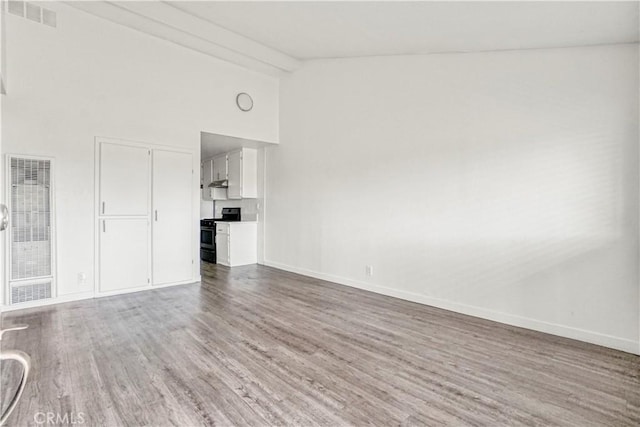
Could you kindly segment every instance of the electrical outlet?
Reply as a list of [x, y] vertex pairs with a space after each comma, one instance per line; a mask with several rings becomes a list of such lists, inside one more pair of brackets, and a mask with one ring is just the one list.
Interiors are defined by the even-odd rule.
[[78, 272], [78, 284], [80, 285], [84, 285], [86, 284], [86, 280], [87, 278], [85, 273], [84, 272], [80, 272], [79, 274]]
[[370, 265], [366, 265], [365, 272], [367, 277], [372, 277], [373, 275], [373, 267]]

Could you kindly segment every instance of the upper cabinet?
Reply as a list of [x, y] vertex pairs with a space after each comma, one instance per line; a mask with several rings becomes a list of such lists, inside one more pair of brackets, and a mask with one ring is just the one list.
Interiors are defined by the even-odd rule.
[[215, 181], [227, 180], [227, 156], [226, 154], [202, 162], [202, 198], [205, 200], [227, 200], [227, 188], [212, 188], [208, 186]]
[[[257, 198], [257, 149], [242, 148], [203, 162], [202, 167], [203, 200], [218, 200], [252, 198]], [[215, 181], [222, 181], [228, 179], [228, 188], [210, 188], [208, 185]]]
[[207, 160], [202, 163], [202, 179], [201, 177], [202, 185], [202, 198], [205, 200], [212, 200], [212, 194], [211, 189], [209, 186], [213, 180], [213, 160]]
[[228, 153], [227, 157], [228, 159], [228, 192], [227, 194], [229, 199], [257, 198], [257, 150], [253, 149], [244, 148], [239, 150]]
[[213, 169], [213, 181], [219, 181], [228, 179], [227, 158], [227, 154], [215, 157], [212, 161]]

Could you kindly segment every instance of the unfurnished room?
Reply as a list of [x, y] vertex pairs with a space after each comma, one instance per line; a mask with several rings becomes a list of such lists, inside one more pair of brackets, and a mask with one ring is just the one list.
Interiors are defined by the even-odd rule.
[[329, 426], [640, 426], [640, 1], [22, 1], [0, 1], [0, 426]]

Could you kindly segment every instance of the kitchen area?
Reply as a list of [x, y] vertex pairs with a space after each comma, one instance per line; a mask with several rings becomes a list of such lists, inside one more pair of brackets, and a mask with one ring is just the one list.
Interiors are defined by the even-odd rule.
[[267, 143], [221, 135], [202, 132], [201, 150], [200, 258], [202, 264], [218, 264], [228, 267], [233, 267], [254, 264], [261, 261], [259, 254], [262, 246], [262, 235], [263, 225], [261, 211], [264, 199], [264, 156]]

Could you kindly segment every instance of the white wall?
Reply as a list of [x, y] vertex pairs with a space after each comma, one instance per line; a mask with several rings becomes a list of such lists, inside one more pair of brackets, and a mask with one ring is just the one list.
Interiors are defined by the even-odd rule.
[[[6, 67], [5, 55], [6, 51], [5, 46], [6, 42], [5, 31], [5, 13], [0, 10], [0, 86], [4, 86], [6, 74], [5, 66]], [[4, 162], [0, 158], [0, 204], [6, 204], [4, 186], [5, 186], [4, 171]], [[5, 258], [4, 247], [0, 239], [0, 284], [2, 284], [5, 276], [4, 264], [2, 260]], [[2, 125], [3, 121], [2, 108], [2, 103], [0, 100], [0, 153], [2, 153]], [[0, 306], [2, 306], [4, 302], [4, 297], [3, 286], [0, 286]], [[8, 233], [6, 232], [0, 232], [0, 235], [5, 235]], [[1, 93], [0, 97], [4, 96]]]
[[[92, 291], [94, 284], [94, 137], [101, 136], [127, 139], [193, 149], [194, 169], [199, 172], [200, 135], [202, 131], [273, 142], [278, 141], [278, 82], [275, 78], [251, 72], [89, 15], [60, 3], [48, 3], [48, 7], [57, 11], [58, 28], [54, 29], [11, 15], [7, 15], [7, 71], [10, 76], [7, 96], [3, 97], [3, 152], [53, 156], [56, 162], [56, 187], [58, 246], [58, 293], [66, 296]], [[193, 205], [193, 255], [198, 256], [198, 224], [200, 204], [199, 175], [194, 176]], [[254, 97], [255, 105], [251, 113], [240, 112], [235, 105], [235, 94], [248, 91]], [[87, 273], [87, 285], [79, 286], [77, 275], [81, 272]], [[194, 275], [199, 273], [195, 262]]]
[[[639, 352], [638, 227], [638, 45], [622, 45], [584, 48], [313, 61], [280, 82], [280, 146], [267, 150], [266, 264], [467, 313], [635, 352]], [[365, 276], [365, 265], [373, 265], [374, 277]]]

